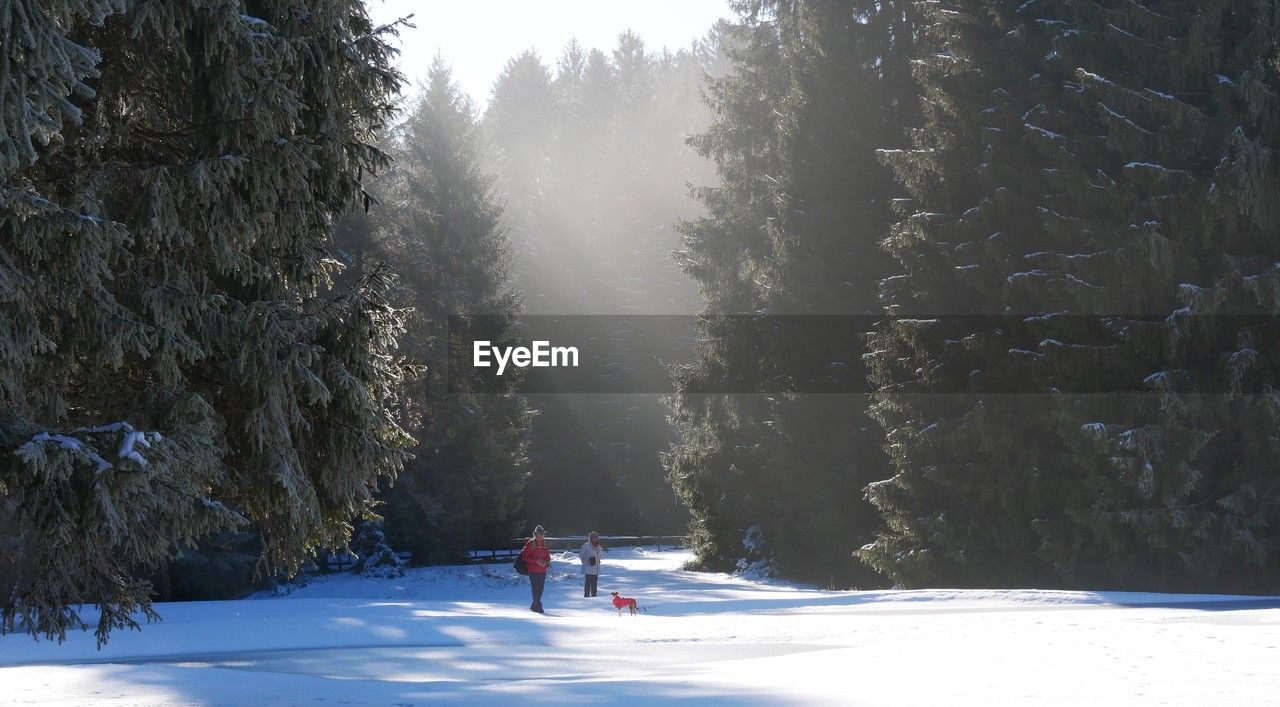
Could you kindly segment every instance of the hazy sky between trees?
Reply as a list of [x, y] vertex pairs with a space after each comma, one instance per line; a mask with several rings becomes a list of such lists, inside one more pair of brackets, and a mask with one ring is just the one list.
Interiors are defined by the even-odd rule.
[[413, 14], [414, 29], [402, 29], [399, 44], [401, 50], [400, 65], [413, 86], [422, 81], [437, 49], [452, 63], [456, 80], [482, 108], [488, 101], [491, 84], [507, 60], [526, 49], [534, 48], [548, 65], [553, 65], [565, 44], [574, 37], [585, 47], [613, 48], [618, 34], [629, 28], [641, 36], [651, 51], [666, 47], [673, 49], [683, 47], [704, 34], [717, 19], [731, 15], [727, 0], [374, 0], [369, 5], [374, 21], [387, 22]]

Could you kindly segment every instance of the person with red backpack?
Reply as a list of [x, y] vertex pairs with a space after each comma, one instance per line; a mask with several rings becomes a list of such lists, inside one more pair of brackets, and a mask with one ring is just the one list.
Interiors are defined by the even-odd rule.
[[545, 541], [545, 529], [539, 524], [533, 531], [533, 537], [525, 545], [521, 552], [520, 557], [527, 569], [532, 591], [532, 602], [530, 610], [539, 613], [545, 613], [541, 601], [545, 585], [546, 575], [551, 563], [551, 556]]

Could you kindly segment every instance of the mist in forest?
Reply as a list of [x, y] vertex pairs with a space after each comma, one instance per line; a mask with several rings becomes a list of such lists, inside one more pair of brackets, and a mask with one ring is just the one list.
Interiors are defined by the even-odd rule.
[[[674, 257], [680, 246], [675, 224], [700, 212], [688, 191], [715, 181], [714, 165], [696, 154], [687, 139], [710, 124], [711, 113], [700, 93], [705, 80], [725, 67], [721, 34], [713, 29], [705, 38], [677, 51], [652, 50], [634, 33], [624, 33], [612, 48], [587, 48], [572, 42], [550, 63], [530, 51], [512, 58], [495, 81], [482, 122], [488, 170], [495, 176], [495, 190], [505, 206], [503, 220], [510, 234], [513, 283], [521, 295], [524, 313], [532, 315], [690, 315], [702, 307], [698, 290]], [[531, 474], [525, 497], [525, 514], [530, 524], [541, 522], [557, 532], [582, 532], [595, 527], [615, 533], [680, 533], [686, 519], [666, 481], [658, 454], [674, 440], [666, 409], [657, 395], [587, 395], [570, 392], [533, 396], [530, 403], [539, 411], [531, 431]], [[624, 345], [616, 363], [625, 367], [628, 353]]]
[[[661, 457], [676, 439], [661, 392], [671, 390], [668, 368], [690, 357], [689, 336], [651, 335], [641, 344], [643, 324], [659, 315], [689, 315], [701, 310], [702, 297], [679, 263], [678, 224], [701, 213], [691, 191], [715, 182], [715, 167], [691, 146], [690, 137], [706, 129], [712, 116], [701, 90], [726, 64], [723, 27], [712, 27], [703, 38], [675, 51], [649, 49], [636, 33], [624, 32], [612, 47], [586, 47], [572, 41], [553, 59], [528, 50], [511, 57], [497, 77], [482, 111], [461, 87], [448, 57], [438, 54], [420, 87], [403, 98], [401, 115], [383, 142], [392, 164], [372, 185], [370, 210], [349, 216], [339, 236], [352, 278], [383, 261], [399, 276], [398, 305], [412, 311], [401, 349], [424, 369], [405, 409], [417, 445], [403, 473], [381, 496], [391, 545], [412, 551], [417, 562], [445, 561], [472, 547], [499, 546], [540, 523], [554, 533], [681, 534], [689, 519], [667, 480]], [[638, 357], [646, 356], [651, 379], [623, 394], [570, 385], [525, 393], [520, 372], [493, 378], [467, 364], [449, 373], [445, 352], [462, 337], [526, 344], [533, 333], [524, 318], [556, 318], [564, 345], [608, 342], [609, 350], [591, 361], [622, 372], [644, 367]]]
[[585, 48], [572, 42], [551, 65], [530, 50], [511, 59], [495, 82], [483, 122], [488, 169], [496, 177], [495, 190], [505, 205], [504, 221], [512, 238], [513, 275], [527, 314], [676, 314], [696, 312], [701, 303], [693, 283], [681, 270], [673, 255], [680, 245], [673, 229], [677, 221], [695, 214], [698, 206], [689, 196], [689, 187], [714, 181], [714, 165], [696, 155], [685, 139], [710, 123], [709, 110], [700, 99], [702, 80], [718, 66], [718, 38], [714, 33], [684, 50], [651, 52], [636, 34], [626, 33], [613, 49]]

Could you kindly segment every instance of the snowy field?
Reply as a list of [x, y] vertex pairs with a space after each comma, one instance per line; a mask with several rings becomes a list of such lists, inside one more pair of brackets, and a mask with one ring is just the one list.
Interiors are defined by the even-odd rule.
[[[1280, 697], [1280, 598], [1022, 591], [831, 592], [729, 576], [679, 571], [686, 552], [619, 548], [607, 554], [598, 599], [582, 599], [575, 555], [559, 554], [547, 590], [545, 617], [528, 612], [528, 587], [507, 565], [415, 569], [404, 579], [374, 580], [343, 576], [319, 578], [285, 596], [262, 595], [241, 601], [161, 604], [162, 623], [114, 635], [106, 649], [97, 652], [91, 633], [75, 634], [62, 646], [19, 636], [0, 637], [0, 704], [119, 705], [373, 705], [582, 703], [819, 704], [1276, 704]], [[612, 589], [637, 598], [646, 613], [618, 616], [606, 595]]]

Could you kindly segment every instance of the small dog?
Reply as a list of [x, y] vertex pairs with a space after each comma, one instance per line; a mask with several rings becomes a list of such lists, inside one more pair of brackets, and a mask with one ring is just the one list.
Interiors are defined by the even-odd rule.
[[618, 592], [611, 592], [613, 604], [617, 609], [620, 616], [623, 608], [628, 608], [631, 615], [636, 615], [638, 607], [636, 600], [632, 598], [620, 596]]

